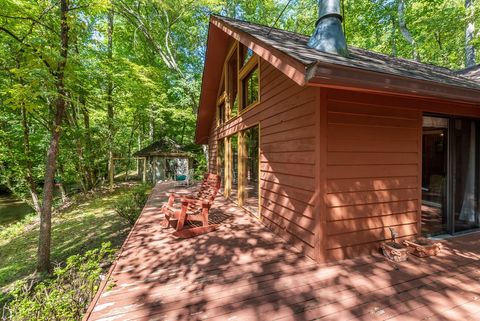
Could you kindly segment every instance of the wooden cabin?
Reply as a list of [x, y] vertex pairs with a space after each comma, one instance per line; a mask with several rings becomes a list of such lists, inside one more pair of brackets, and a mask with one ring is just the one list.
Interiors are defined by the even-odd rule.
[[397, 232], [399, 241], [418, 236], [455, 235], [479, 229], [480, 129], [480, 83], [468, 77], [476, 74], [471, 70], [459, 73], [443, 68], [349, 47], [347, 57], [319, 51], [309, 46], [308, 36], [219, 16], [211, 16], [205, 64], [196, 132], [196, 143], [209, 145], [209, 170], [223, 176], [223, 194], [248, 210], [273, 231], [319, 262], [332, 261], [359, 256], [377, 251], [381, 242], [391, 237], [389, 226]]

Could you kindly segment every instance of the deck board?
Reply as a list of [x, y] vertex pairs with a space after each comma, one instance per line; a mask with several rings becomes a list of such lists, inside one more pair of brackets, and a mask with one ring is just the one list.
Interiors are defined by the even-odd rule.
[[84, 321], [146, 320], [394, 320], [480, 320], [480, 233], [445, 240], [445, 249], [438, 257], [425, 259], [410, 257], [406, 263], [394, 264], [385, 260], [380, 256], [368, 256], [336, 263], [318, 265], [278, 237], [254, 218], [225, 199], [219, 197], [211, 213], [223, 219], [219, 230], [195, 238], [180, 240], [171, 235], [172, 230], [164, 230], [159, 226], [162, 216], [159, 210], [169, 187], [158, 183], [137, 223], [131, 232], [111, 270], [85, 317]]

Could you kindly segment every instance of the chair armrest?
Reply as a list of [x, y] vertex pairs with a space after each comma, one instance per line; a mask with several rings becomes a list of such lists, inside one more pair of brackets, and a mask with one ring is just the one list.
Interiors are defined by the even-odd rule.
[[204, 207], [210, 207], [212, 204], [212, 202], [208, 200], [195, 199], [191, 198], [185, 198], [185, 197], [181, 199], [182, 205], [188, 206], [189, 204], [193, 204]]

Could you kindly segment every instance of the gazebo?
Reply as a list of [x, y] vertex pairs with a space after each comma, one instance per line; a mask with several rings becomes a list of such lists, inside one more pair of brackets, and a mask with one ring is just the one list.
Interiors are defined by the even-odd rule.
[[155, 182], [169, 180], [185, 180], [189, 174], [191, 166], [191, 155], [180, 146], [172, 140], [167, 138], [163, 138], [138, 151], [133, 155], [134, 157], [143, 158], [143, 166], [139, 166], [139, 176], [143, 177], [143, 181]]

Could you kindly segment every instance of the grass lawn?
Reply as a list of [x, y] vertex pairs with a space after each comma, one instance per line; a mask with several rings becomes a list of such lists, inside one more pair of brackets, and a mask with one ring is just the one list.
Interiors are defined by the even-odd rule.
[[[112, 192], [104, 192], [87, 199], [79, 201], [69, 209], [55, 215], [52, 222], [52, 263], [57, 264], [64, 261], [68, 257], [75, 254], [80, 254], [90, 249], [98, 247], [104, 242], [111, 241], [113, 248], [119, 248], [122, 244], [130, 229], [128, 223], [115, 214], [113, 208], [114, 202], [128, 191], [129, 187], [120, 187]], [[29, 216], [23, 220], [0, 231], [0, 296], [13, 282], [34, 272], [36, 264], [36, 255], [39, 231], [38, 218], [34, 216]]]

